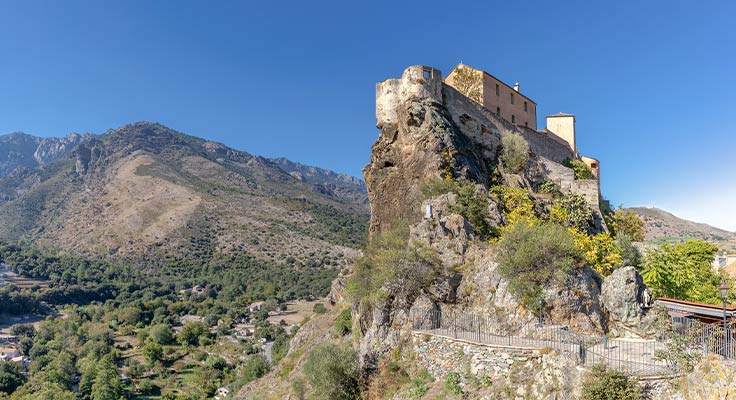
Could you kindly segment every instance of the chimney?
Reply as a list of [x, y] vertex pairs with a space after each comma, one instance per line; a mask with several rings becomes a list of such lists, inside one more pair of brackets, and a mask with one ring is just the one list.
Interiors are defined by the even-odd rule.
[[520, 88], [519, 84], [517, 81], [514, 86], [514, 90], [517, 92], [519, 92]]

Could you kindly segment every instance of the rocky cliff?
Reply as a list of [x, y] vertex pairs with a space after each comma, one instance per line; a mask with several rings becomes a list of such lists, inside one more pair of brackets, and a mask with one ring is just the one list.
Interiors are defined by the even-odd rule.
[[[544, 181], [554, 181], [563, 192], [577, 192], [588, 200], [598, 219], [597, 229], [606, 230], [600, 220], [598, 182], [576, 181], [570, 169], [562, 165], [562, 161], [575, 156], [565, 144], [543, 132], [509, 124], [443, 82], [438, 70], [420, 66], [406, 68], [400, 79], [390, 79], [377, 85], [377, 127], [381, 130], [372, 150], [371, 161], [363, 170], [371, 206], [370, 230], [373, 235], [383, 232], [400, 220], [410, 223], [411, 240], [433, 250], [441, 261], [442, 271], [434, 282], [419, 295], [408, 298], [391, 297], [369, 307], [362, 304], [354, 308], [362, 335], [359, 348], [360, 363], [367, 373], [375, 369], [380, 358], [404, 340], [407, 318], [411, 309], [419, 307], [445, 311], [459, 310], [484, 315], [500, 326], [520, 326], [536, 318], [509, 290], [509, 283], [498, 273], [494, 247], [477, 237], [471, 223], [458, 212], [456, 195], [448, 194], [423, 200], [421, 191], [422, 183], [441, 177], [450, 180], [469, 181], [477, 185], [476, 191], [485, 201], [487, 225], [494, 227], [504, 222], [498, 197], [488, 191], [492, 184], [519, 187], [530, 192], [537, 210], [547, 207], [544, 196], [534, 194]], [[548, 283], [543, 290], [544, 314], [550, 322], [567, 326], [578, 332], [601, 334], [619, 326], [632, 328], [645, 314], [640, 299], [643, 285], [640, 277], [634, 279], [630, 292], [609, 294], [606, 302], [601, 294], [604, 281], [593, 269], [585, 266], [575, 269], [560, 283]], [[529, 160], [519, 173], [511, 174], [499, 162], [503, 131], [522, 135], [530, 149]]]

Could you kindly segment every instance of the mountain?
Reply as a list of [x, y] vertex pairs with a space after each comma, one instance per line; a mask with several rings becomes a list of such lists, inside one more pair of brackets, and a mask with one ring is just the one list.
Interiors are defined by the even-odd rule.
[[94, 135], [88, 134], [82, 135], [73, 133], [63, 138], [43, 138], [30, 135], [20, 132], [0, 136], [0, 176], [6, 176], [13, 172], [16, 168], [21, 167], [36, 168], [54, 163], [67, 156], [78, 145], [92, 139]]
[[304, 165], [284, 158], [275, 158], [270, 160], [297, 179], [307, 183], [315, 185], [322, 188], [323, 193], [341, 198], [362, 204], [368, 205], [368, 201], [366, 185], [361, 179], [345, 174], [336, 173], [333, 171], [317, 167]]
[[729, 249], [736, 246], [736, 233], [717, 228], [703, 223], [699, 223], [682, 219], [666, 211], [657, 208], [641, 207], [627, 208], [627, 210], [634, 212], [644, 220], [647, 229], [645, 241], [664, 241], [676, 239], [691, 238], [696, 238], [721, 245], [725, 249]]
[[282, 160], [274, 161], [229, 148], [224, 145], [184, 134], [156, 123], [140, 122], [121, 127], [100, 136], [74, 134], [61, 139], [44, 139], [17, 133], [0, 137], [0, 176], [0, 239], [13, 242], [20, 240], [84, 255], [128, 260], [139, 264], [152, 265], [183, 261], [202, 264], [219, 257], [244, 253], [263, 260], [292, 262], [296, 265], [337, 265], [346, 256], [353, 254], [363, 238], [368, 218], [368, 206], [360, 201], [361, 184], [333, 172]]

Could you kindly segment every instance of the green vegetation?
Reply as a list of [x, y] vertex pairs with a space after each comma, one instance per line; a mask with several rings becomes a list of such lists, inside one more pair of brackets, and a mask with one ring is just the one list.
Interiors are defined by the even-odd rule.
[[594, 179], [595, 177], [592, 171], [584, 162], [580, 160], [567, 158], [563, 161], [563, 165], [569, 168], [572, 168], [574, 172], [574, 176], [576, 180], [581, 180]]
[[651, 287], [656, 297], [666, 297], [715, 304], [720, 304], [721, 300], [717, 289], [722, 280], [729, 278], [713, 272], [710, 262], [718, 250], [717, 246], [698, 240], [693, 240], [675, 244], [665, 244], [656, 249], [650, 249], [645, 254], [641, 273], [645, 284]]
[[[0, 288], [0, 307], [15, 314], [61, 310], [65, 318], [48, 317], [36, 331], [29, 325], [15, 325], [12, 332], [20, 337], [19, 348], [31, 361], [27, 382], [12, 380], [12, 369], [2, 369], [0, 379], [13, 400], [59, 398], [74, 398], [72, 378], [79, 375], [79, 400], [115, 398], [132, 395], [159, 395], [163, 398], [201, 398], [212, 395], [217, 388], [226, 384], [238, 387], [263, 375], [270, 367], [259, 353], [256, 339], [263, 337], [274, 341], [272, 349], [273, 363], [278, 363], [288, 352], [291, 336], [283, 328], [264, 321], [269, 312], [249, 313], [248, 306], [254, 301], [265, 300], [269, 311], [288, 300], [325, 296], [337, 271], [305, 266], [299, 272], [288, 266], [265, 263], [244, 255], [236, 257], [211, 257], [198, 268], [186, 268], [176, 260], [154, 272], [140, 270], [127, 265], [56, 254], [51, 251], [0, 244], [0, 260], [21, 275], [44, 280], [49, 287], [21, 289], [11, 284]], [[232, 340], [231, 334], [237, 321], [245, 322], [249, 320], [256, 325], [255, 339]], [[203, 320], [186, 322], [176, 333], [173, 329], [186, 314], [198, 316]], [[119, 379], [121, 373], [133, 380], [125, 383]], [[204, 288], [200, 293], [190, 290], [196, 284]], [[207, 352], [221, 353], [222, 357], [208, 357]], [[54, 393], [51, 397], [39, 397], [43, 393]], [[49, 302], [50, 308], [41, 305], [42, 301]]]
[[582, 232], [590, 232], [594, 229], [593, 211], [590, 205], [584, 196], [580, 194], [572, 192], [564, 195], [555, 201], [555, 203], [550, 212], [551, 215], [550, 219], [554, 222], [559, 223], [565, 226], [572, 227]]
[[316, 314], [323, 314], [327, 312], [327, 310], [323, 303], [315, 303], [313, 307], [313, 312]]
[[347, 291], [354, 303], [366, 302], [371, 303], [392, 298], [408, 299], [409, 303], [418, 296], [421, 290], [429, 286], [438, 276], [440, 264], [434, 252], [415, 243], [408, 243], [409, 230], [407, 225], [403, 223], [396, 223], [392, 229], [379, 235], [374, 236], [364, 251], [364, 255], [355, 261], [354, 273], [347, 282]]
[[624, 210], [620, 208], [613, 213], [607, 221], [608, 227], [616, 235], [625, 235], [635, 242], [643, 242], [645, 237], [646, 231], [644, 222], [636, 213]]
[[623, 373], [607, 369], [605, 365], [597, 365], [592, 368], [590, 373], [586, 376], [582, 384], [582, 391], [581, 400], [641, 400], [643, 397], [641, 390], [636, 380], [627, 376]]
[[536, 309], [536, 303], [542, 292], [542, 286], [554, 281], [562, 282], [567, 273], [578, 266], [582, 257], [574, 242], [572, 235], [563, 226], [547, 223], [537, 224], [522, 220], [507, 228], [498, 244], [498, 251], [497, 260], [499, 264], [499, 271], [503, 277], [509, 281], [510, 290], [529, 308]]
[[308, 354], [304, 366], [304, 373], [313, 390], [312, 399], [317, 400], [348, 400], [357, 399], [360, 394], [359, 374], [357, 366], [356, 354], [351, 348], [330, 343], [326, 343], [318, 346]]
[[503, 131], [501, 134], [501, 153], [499, 157], [500, 162], [507, 172], [512, 173], [519, 173], [527, 164], [529, 156], [529, 145], [522, 135], [508, 131]]
[[17, 364], [9, 361], [0, 361], [0, 393], [12, 393], [25, 382], [25, 378]]
[[339, 314], [335, 320], [333, 325], [335, 333], [340, 337], [345, 335], [351, 332], [352, 328], [352, 308], [348, 307]]
[[444, 384], [446, 389], [450, 392], [457, 395], [461, 395], [463, 393], [462, 389], [460, 385], [460, 375], [455, 372], [449, 372], [445, 378]]
[[467, 219], [473, 227], [475, 232], [482, 238], [488, 237], [492, 232], [489, 222], [487, 195], [476, 186], [472, 181], [464, 180], [457, 181], [449, 178], [438, 178], [425, 181], [420, 188], [424, 199], [426, 199], [448, 193], [454, 193], [457, 197], [457, 203], [451, 209], [451, 211], [460, 215]]

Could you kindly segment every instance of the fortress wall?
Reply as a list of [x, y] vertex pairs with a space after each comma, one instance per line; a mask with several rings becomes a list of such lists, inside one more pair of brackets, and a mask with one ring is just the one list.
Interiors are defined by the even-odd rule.
[[534, 153], [561, 164], [566, 158], [574, 158], [574, 155], [572, 151], [568, 146], [549, 134], [542, 132], [529, 129], [521, 129], [521, 132], [529, 144], [530, 150]]

